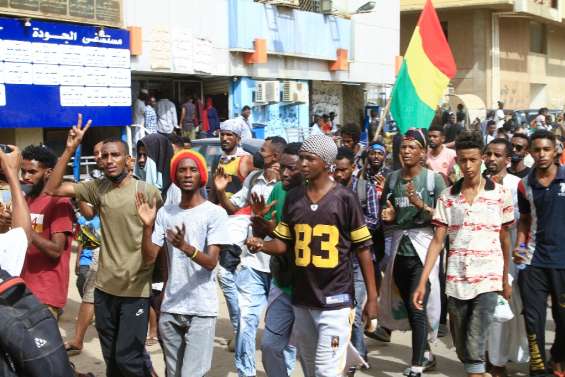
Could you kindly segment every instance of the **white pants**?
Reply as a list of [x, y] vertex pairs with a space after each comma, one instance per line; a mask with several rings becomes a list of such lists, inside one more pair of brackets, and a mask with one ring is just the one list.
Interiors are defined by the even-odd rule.
[[341, 377], [345, 366], [347, 349], [351, 333], [351, 328], [355, 313], [353, 308], [346, 308], [334, 310], [318, 310], [297, 306], [293, 306], [295, 317], [293, 333], [305, 377]]

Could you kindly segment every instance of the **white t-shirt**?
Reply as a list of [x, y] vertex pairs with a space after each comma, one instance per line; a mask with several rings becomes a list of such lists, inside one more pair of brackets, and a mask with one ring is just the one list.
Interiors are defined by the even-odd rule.
[[[216, 317], [218, 312], [218, 301], [215, 278], [217, 270], [209, 271], [192, 260], [186, 254], [167, 243], [169, 258], [168, 278], [161, 310], [170, 314], [193, 315], [207, 317]], [[193, 208], [183, 209], [176, 205], [168, 205], [161, 208], [158, 212], [152, 237], [152, 241], [155, 245], [162, 246], [166, 240], [166, 230], [181, 227], [184, 222], [186, 229], [185, 241], [203, 253], [207, 253], [207, 245], [222, 245], [230, 243], [225, 228], [228, 217], [224, 209], [206, 200], [205, 202]]]
[[0, 234], [0, 268], [6, 271], [13, 276], [19, 276], [23, 267], [24, 262], [28, 245], [26, 234], [22, 228], [14, 228], [5, 233]]
[[503, 110], [502, 109], [498, 109], [497, 111], [496, 109], [494, 120], [495, 120], [497, 124], [497, 128], [501, 128], [504, 124], [505, 120], [505, 115]]

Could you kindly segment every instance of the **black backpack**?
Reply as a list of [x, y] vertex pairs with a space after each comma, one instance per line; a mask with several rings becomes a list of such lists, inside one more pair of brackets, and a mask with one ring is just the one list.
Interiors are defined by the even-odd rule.
[[0, 269], [0, 376], [7, 377], [17, 376], [22, 377], [74, 377], [75, 375], [68, 358], [59, 330], [57, 322], [46, 306], [39, 302], [35, 296], [27, 289], [23, 280], [18, 277], [13, 277], [5, 271]]

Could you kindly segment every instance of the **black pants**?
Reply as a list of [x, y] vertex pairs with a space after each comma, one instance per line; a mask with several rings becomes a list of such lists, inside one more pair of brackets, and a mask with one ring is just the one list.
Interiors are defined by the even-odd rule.
[[76, 286], [78, 290], [80, 296], [82, 299], [84, 292], [84, 285], [86, 281], [86, 277], [91, 267], [87, 266], [79, 266], [79, 271], [76, 282]]
[[380, 228], [375, 230], [371, 230], [372, 239], [373, 243], [372, 249], [374, 256], [373, 264], [374, 264], [375, 281], [379, 290], [382, 283], [382, 272], [384, 269], [382, 262], [385, 256], [385, 238], [384, 233], [382, 228]]
[[151, 371], [145, 353], [145, 342], [147, 334], [149, 313], [149, 298], [127, 297], [114, 296], [95, 289], [94, 295], [95, 307], [96, 326], [102, 351], [106, 364], [106, 377], [151, 377]]
[[426, 305], [428, 300], [430, 289], [430, 285], [428, 281], [425, 298], [423, 305], [424, 310], [419, 310], [414, 307], [412, 303], [412, 295], [418, 285], [423, 269], [423, 265], [418, 256], [403, 256], [397, 255], [395, 258], [393, 273], [395, 283], [399, 290], [401, 296], [406, 308], [412, 332], [412, 346], [413, 350], [412, 357], [412, 366], [422, 366], [424, 359], [424, 354], [428, 346], [427, 342], [428, 330], [428, 321], [426, 311]]
[[547, 299], [550, 295], [552, 302], [552, 313], [556, 329], [555, 340], [550, 351], [553, 362], [565, 362], [565, 269], [553, 269], [528, 266], [519, 272], [518, 283], [524, 307], [524, 315], [529, 344], [530, 358], [530, 375], [545, 375], [546, 371], [545, 361], [545, 335], [547, 304]]

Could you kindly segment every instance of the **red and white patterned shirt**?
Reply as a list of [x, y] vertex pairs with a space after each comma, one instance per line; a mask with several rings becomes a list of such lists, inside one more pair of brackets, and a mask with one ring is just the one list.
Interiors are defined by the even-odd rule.
[[471, 299], [485, 292], [502, 291], [503, 255], [500, 240], [500, 231], [503, 226], [510, 226], [514, 221], [514, 210], [511, 192], [502, 186], [487, 179], [484, 187], [471, 205], [467, 202], [461, 192], [462, 180], [458, 181], [455, 185], [443, 191], [437, 203], [433, 220], [434, 224], [438, 226], [447, 226], [450, 243], [447, 262], [446, 277], [446, 295], [463, 300]]

